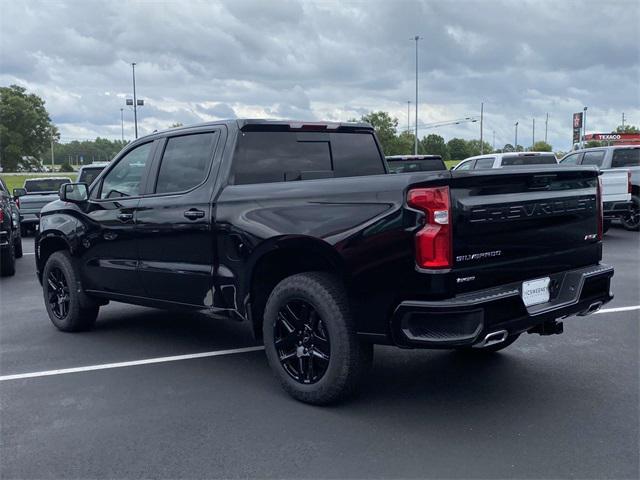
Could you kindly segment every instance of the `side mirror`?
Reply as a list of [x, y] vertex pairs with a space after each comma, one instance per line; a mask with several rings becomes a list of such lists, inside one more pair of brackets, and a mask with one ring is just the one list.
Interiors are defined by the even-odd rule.
[[88, 193], [88, 187], [86, 183], [68, 183], [62, 185], [59, 192], [59, 196], [60, 200], [67, 202], [77, 203], [81, 203], [87, 201], [89, 196]]
[[24, 188], [14, 188], [13, 191], [14, 200], [22, 196], [27, 195], [27, 190]]

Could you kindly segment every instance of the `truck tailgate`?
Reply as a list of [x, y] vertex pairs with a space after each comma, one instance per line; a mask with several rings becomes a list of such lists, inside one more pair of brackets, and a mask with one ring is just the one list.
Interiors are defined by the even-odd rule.
[[453, 234], [453, 271], [458, 293], [519, 280], [532, 279], [555, 272], [598, 263], [601, 251], [598, 235], [598, 220], [599, 212], [597, 195], [598, 171], [590, 167], [568, 169], [471, 172], [453, 172], [451, 183], [451, 199]]
[[609, 169], [607, 170], [602, 170], [601, 180], [602, 184], [602, 188], [603, 202], [620, 202], [629, 201], [631, 196], [629, 192], [628, 181], [628, 171], [624, 169]]

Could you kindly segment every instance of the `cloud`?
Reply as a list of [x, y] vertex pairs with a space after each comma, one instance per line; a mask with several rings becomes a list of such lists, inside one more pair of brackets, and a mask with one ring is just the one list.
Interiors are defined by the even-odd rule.
[[[383, 1], [353, 2], [281, 0], [272, 2], [239, 0], [220, 1], [42, 2], [4, 2], [0, 24], [0, 85], [18, 83], [43, 96], [64, 140], [95, 135], [120, 137], [120, 108], [124, 108], [126, 135], [132, 136], [132, 115], [123, 100], [131, 95], [131, 62], [136, 61], [137, 93], [146, 103], [140, 111], [140, 129], [144, 134], [180, 122], [186, 124], [231, 117], [272, 117], [321, 120], [346, 120], [374, 110], [389, 110], [405, 127], [407, 100], [413, 101], [415, 43], [410, 39], [419, 33], [420, 99], [420, 123], [428, 123], [479, 114], [480, 102], [485, 102], [485, 138], [500, 145], [513, 140], [513, 124], [530, 125], [534, 116], [540, 126], [549, 112], [548, 136], [558, 150], [570, 146], [571, 114], [589, 105], [588, 130], [611, 131], [618, 123], [623, 110], [630, 123], [640, 124], [640, 5], [633, 1], [617, 1], [604, 6], [597, 2], [505, 1]], [[479, 124], [474, 123], [421, 131], [468, 138], [479, 137]], [[529, 142], [525, 132], [518, 136]]]

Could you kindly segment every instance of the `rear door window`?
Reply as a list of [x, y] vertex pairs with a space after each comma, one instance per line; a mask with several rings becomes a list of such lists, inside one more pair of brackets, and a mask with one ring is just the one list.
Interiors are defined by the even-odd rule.
[[635, 167], [640, 166], [640, 148], [636, 148], [632, 149], [618, 149], [613, 151], [612, 164], [612, 168]]
[[604, 159], [605, 151], [588, 151], [584, 153], [581, 164], [586, 165], [603, 166], [602, 165]]
[[156, 183], [155, 193], [170, 193], [187, 191], [203, 182], [208, 174], [211, 163], [217, 132], [202, 133], [173, 137], [168, 139], [164, 150]]
[[472, 169], [472, 167], [475, 161], [473, 160], [468, 160], [470, 161], [463, 162], [458, 165], [455, 169], [456, 170], [468, 170]]
[[476, 160], [476, 165], [475, 163], [474, 169], [489, 169], [493, 168], [494, 160], [493, 156], [492, 158], [483, 158]]
[[309, 179], [368, 175], [385, 173], [383, 161], [372, 134], [364, 133], [286, 132], [268, 131], [248, 131], [241, 132], [233, 162], [233, 175], [235, 184], [267, 183]]

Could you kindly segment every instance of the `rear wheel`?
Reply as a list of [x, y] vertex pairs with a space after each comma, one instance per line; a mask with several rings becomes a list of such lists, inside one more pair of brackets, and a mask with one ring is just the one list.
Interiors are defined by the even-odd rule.
[[622, 218], [621, 219], [621, 223], [623, 227], [627, 230], [634, 231], [640, 231], [640, 197], [633, 196], [632, 199], [632, 205], [629, 214]]
[[53, 324], [60, 330], [70, 332], [80, 331], [90, 329], [94, 324], [98, 314], [99, 308], [98, 304], [83, 292], [79, 274], [68, 253], [64, 251], [59, 251], [52, 254], [48, 259], [43, 270], [43, 275], [42, 279], [44, 300], [49, 317]]
[[264, 314], [263, 331], [266, 352], [269, 363], [284, 389], [293, 397], [306, 403], [322, 405], [335, 402], [355, 393], [372, 361], [373, 355], [373, 345], [358, 341], [345, 294], [337, 279], [325, 273], [313, 272], [294, 275], [283, 280], [276, 286], [268, 299]]
[[0, 276], [6, 277], [7, 276], [13, 276], [15, 273], [15, 261], [16, 257], [15, 252], [15, 245], [11, 240], [2, 251], [1, 249], [0, 258]]
[[16, 230], [16, 237], [14, 241], [14, 245], [15, 255], [16, 258], [22, 258], [23, 256], [22, 239], [22, 237], [19, 230]]

